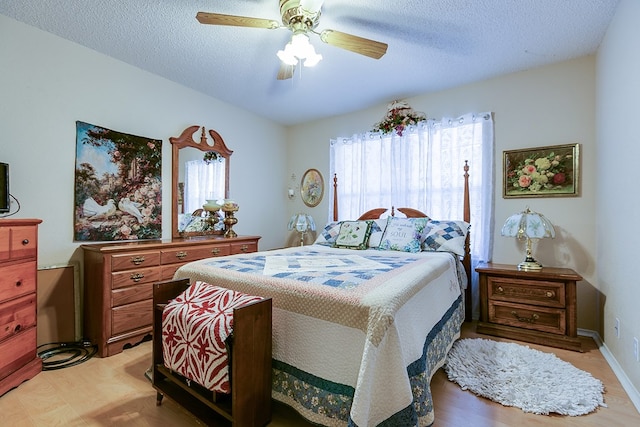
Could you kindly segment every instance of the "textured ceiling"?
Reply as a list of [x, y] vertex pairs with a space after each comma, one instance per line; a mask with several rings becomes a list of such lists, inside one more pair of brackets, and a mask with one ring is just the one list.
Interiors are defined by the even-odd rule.
[[318, 31], [329, 28], [387, 43], [389, 47], [385, 56], [376, 60], [325, 44], [314, 35], [310, 41], [324, 58], [315, 68], [298, 68], [291, 80], [276, 81], [279, 63], [276, 53], [290, 38], [289, 30], [201, 25], [195, 18], [197, 12], [202, 11], [280, 20], [278, 0], [3, 0], [0, 4], [0, 13], [77, 43], [285, 125], [295, 124], [358, 110], [391, 101], [595, 53], [614, 13], [617, 0], [324, 0]]

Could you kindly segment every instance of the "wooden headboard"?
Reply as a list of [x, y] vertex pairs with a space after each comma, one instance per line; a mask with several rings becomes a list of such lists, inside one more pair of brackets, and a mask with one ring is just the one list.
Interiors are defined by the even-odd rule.
[[[465, 293], [465, 320], [470, 322], [472, 318], [471, 281], [471, 266], [470, 243], [470, 231], [467, 235], [465, 245], [465, 253], [462, 262], [467, 275], [467, 287]], [[470, 223], [469, 174], [469, 169], [468, 162], [466, 159], [463, 168], [464, 172], [463, 201], [463, 221]], [[388, 211], [388, 208], [374, 208], [362, 214], [358, 219], [362, 220], [377, 219], [382, 215]], [[338, 182], [337, 175], [334, 174], [333, 209], [333, 221], [338, 221], [338, 199], [337, 192]], [[424, 217], [429, 216], [424, 213], [416, 209], [404, 207], [396, 209], [407, 217]], [[392, 206], [390, 215], [394, 217], [396, 208]]]

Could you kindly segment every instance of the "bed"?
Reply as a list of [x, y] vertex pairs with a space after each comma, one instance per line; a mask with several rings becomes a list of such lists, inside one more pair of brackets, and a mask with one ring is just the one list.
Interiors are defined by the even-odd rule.
[[[404, 218], [396, 215], [395, 209], [373, 209], [354, 221], [336, 221], [326, 225], [313, 245], [207, 259], [190, 263], [177, 270], [174, 278], [211, 283], [240, 292], [272, 299], [273, 344], [272, 351], [272, 398], [290, 406], [311, 422], [326, 426], [431, 426], [435, 417], [429, 382], [436, 370], [443, 365], [447, 352], [459, 336], [461, 325], [470, 306], [468, 235], [469, 220], [468, 197], [468, 166], [465, 165], [465, 209], [462, 221], [433, 221], [421, 212], [410, 208], [397, 208]], [[414, 246], [402, 246], [390, 236], [412, 229], [424, 234], [425, 226], [439, 241], [429, 246], [423, 234], [417, 253]], [[449, 239], [441, 239], [445, 227], [457, 225], [463, 232], [454, 235], [457, 247], [453, 250]], [[366, 243], [360, 239], [363, 226], [368, 227]], [[352, 232], [340, 232], [347, 222]]]

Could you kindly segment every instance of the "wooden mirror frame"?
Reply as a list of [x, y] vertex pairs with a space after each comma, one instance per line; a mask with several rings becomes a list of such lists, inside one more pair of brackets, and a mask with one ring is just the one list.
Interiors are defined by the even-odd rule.
[[[214, 144], [210, 146], [207, 140], [205, 126], [194, 125], [187, 128], [177, 137], [170, 137], [169, 140], [172, 145], [172, 238], [179, 238], [187, 236], [210, 234], [203, 232], [180, 232], [178, 229], [178, 205], [179, 155], [180, 149], [190, 147], [195, 148], [203, 152], [214, 151], [225, 159], [225, 198], [229, 198], [229, 180], [230, 158], [233, 151], [226, 146], [221, 136], [214, 130], [209, 130], [208, 132]], [[193, 138], [193, 134], [201, 129], [200, 141], [196, 142]]]

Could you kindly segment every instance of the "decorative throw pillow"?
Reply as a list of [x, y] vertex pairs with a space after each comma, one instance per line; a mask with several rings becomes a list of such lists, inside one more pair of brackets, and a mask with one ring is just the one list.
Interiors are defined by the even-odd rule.
[[470, 224], [464, 221], [453, 220], [447, 221], [430, 220], [428, 224], [422, 247], [423, 251], [443, 251], [452, 252], [460, 256], [464, 256], [465, 252], [464, 248], [466, 238]]
[[324, 228], [318, 235], [314, 243], [315, 244], [323, 245], [328, 246], [333, 246], [339, 233], [341, 222], [335, 221], [333, 222], [329, 222]]
[[357, 250], [367, 249], [368, 241], [371, 233], [372, 221], [359, 220], [357, 221], [343, 221], [340, 227], [340, 230], [335, 242], [334, 247], [340, 248], [359, 249]]
[[405, 218], [389, 217], [380, 244], [378, 248], [384, 250], [392, 250], [408, 252], [421, 252], [421, 243], [423, 239], [423, 234], [429, 220], [428, 218]]

